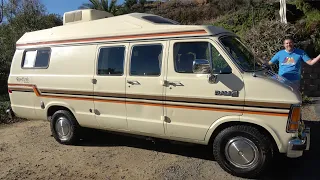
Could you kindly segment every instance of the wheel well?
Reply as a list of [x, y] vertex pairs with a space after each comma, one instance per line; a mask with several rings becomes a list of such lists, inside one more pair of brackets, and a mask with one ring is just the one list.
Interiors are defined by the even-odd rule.
[[52, 115], [57, 111], [60, 110], [64, 110], [68, 111], [73, 115], [72, 111], [69, 109], [63, 106], [52, 106], [48, 108], [47, 115], [48, 120], [51, 120]]
[[220, 125], [215, 129], [210, 138], [209, 143], [209, 144], [213, 144], [213, 142], [215, 138], [222, 130], [231, 126], [240, 125], [244, 125], [251, 126], [256, 128], [261, 132], [267, 136], [271, 141], [274, 148], [274, 150], [279, 151], [278, 148], [278, 147], [272, 135], [264, 128], [263, 127], [256, 124], [245, 122], [227, 122]]

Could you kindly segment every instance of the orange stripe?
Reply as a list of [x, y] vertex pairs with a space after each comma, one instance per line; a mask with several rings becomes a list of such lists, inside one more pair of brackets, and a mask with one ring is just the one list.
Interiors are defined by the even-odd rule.
[[106, 41], [111, 40], [120, 40], [134, 38], [138, 38], [157, 37], [171, 36], [178, 35], [195, 35], [206, 34], [208, 33], [204, 30], [197, 30], [193, 31], [182, 31], [178, 32], [162, 33], [142, 34], [133, 35], [115, 36], [106, 37], [88, 38], [79, 39], [63, 40], [53, 41], [39, 42], [22, 44], [18, 44], [15, 46], [23, 46], [36, 45], [53, 44], [72, 43], [76, 43], [83, 42], [81, 43], [88, 42]]
[[[238, 113], [251, 114], [263, 115], [272, 116], [276, 116], [287, 117], [289, 113], [279, 113], [267, 112], [255, 111], [243, 110], [225, 109], [206, 107], [197, 107], [193, 106], [177, 105], [168, 105], [156, 103], [138, 102], [129, 101], [115, 100], [99, 99], [95, 99], [94, 101], [101, 102], [117, 103], [124, 104], [142, 105], [151, 106], [161, 106], [169, 108], [180, 108], [184, 109], [201, 110], [211, 111], [228, 112]], [[18, 86], [33, 87], [33, 90], [36, 95], [36, 96], [46, 98], [70, 99], [75, 100], [82, 100], [89, 101], [87, 100], [93, 101], [93, 99], [94, 98], [90, 98], [70, 97], [61, 96], [45, 95], [41, 95], [35, 85], [23, 84], [8, 84], [8, 86]]]
[[244, 114], [252, 114], [265, 115], [274, 116], [287, 117], [288, 115], [288, 113], [278, 113], [266, 112], [252, 111], [244, 110], [244, 112], [243, 110]]

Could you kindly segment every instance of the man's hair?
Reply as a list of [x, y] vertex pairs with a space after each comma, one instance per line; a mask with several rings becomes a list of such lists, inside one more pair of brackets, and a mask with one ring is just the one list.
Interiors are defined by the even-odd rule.
[[283, 38], [283, 42], [286, 40], [290, 40], [294, 42], [294, 38], [292, 36], [288, 35]]

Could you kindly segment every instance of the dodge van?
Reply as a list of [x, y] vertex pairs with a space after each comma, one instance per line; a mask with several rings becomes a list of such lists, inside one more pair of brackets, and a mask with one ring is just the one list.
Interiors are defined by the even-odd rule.
[[151, 14], [137, 13], [115, 16], [105, 12], [88, 9], [64, 13], [62, 26], [26, 33], [17, 41], [15, 53], [13, 57], [8, 84], [11, 106], [7, 111], [9, 115], [35, 120], [49, 120], [54, 139], [61, 144], [76, 144], [83, 127], [191, 143], [207, 145], [213, 148], [212, 155], [224, 170], [236, 176], [253, 178], [261, 175], [272, 161], [276, 152], [291, 158], [301, 157], [310, 146], [310, 128], [306, 127], [301, 119], [301, 98], [299, 90], [286, 80], [268, 70], [255, 60], [254, 56], [237, 35], [220, 27], [212, 26], [182, 25], [172, 20]]

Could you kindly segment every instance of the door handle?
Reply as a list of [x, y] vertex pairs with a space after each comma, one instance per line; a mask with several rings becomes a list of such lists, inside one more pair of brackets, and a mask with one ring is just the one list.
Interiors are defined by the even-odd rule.
[[139, 85], [141, 84], [137, 81], [133, 80], [127, 80], [127, 83], [133, 85]]
[[177, 81], [168, 81], [168, 84], [174, 86], [184, 86], [181, 82]]

